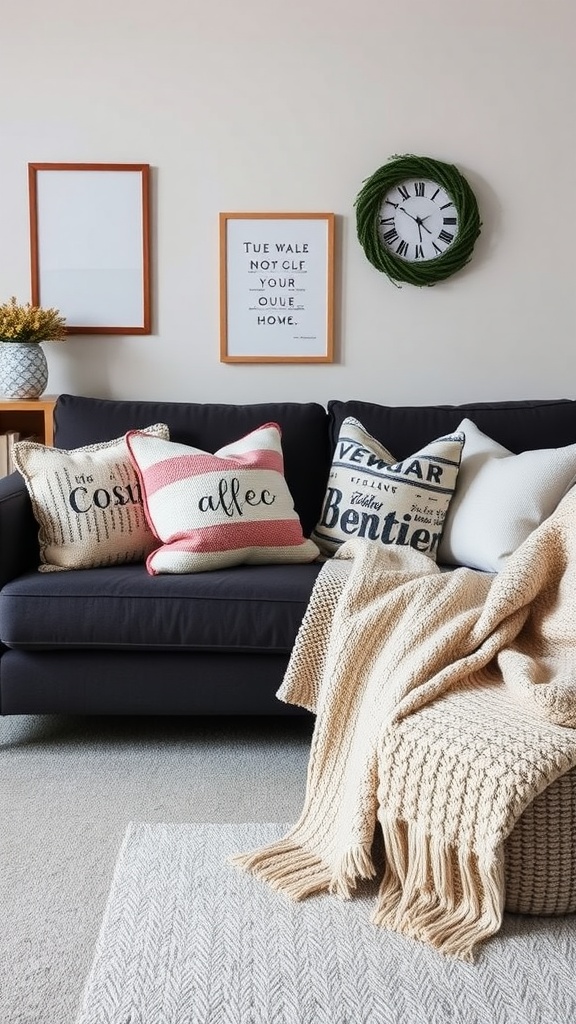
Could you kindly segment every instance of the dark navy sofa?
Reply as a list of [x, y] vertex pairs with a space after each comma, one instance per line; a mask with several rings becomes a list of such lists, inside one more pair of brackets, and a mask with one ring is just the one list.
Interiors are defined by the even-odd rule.
[[[243, 566], [199, 574], [150, 576], [143, 564], [39, 574], [37, 527], [23, 480], [16, 472], [0, 481], [0, 709], [2, 715], [35, 713], [98, 714], [236, 714], [241, 715], [306, 714], [275, 699], [320, 564]], [[329, 401], [327, 408], [317, 403], [216, 404], [121, 401], [61, 395], [55, 409], [55, 447], [69, 449], [113, 438], [158, 421], [168, 424], [172, 439], [214, 451], [267, 421], [281, 424], [286, 476], [305, 534], [309, 535], [319, 517], [334, 446], [342, 420], [352, 414], [400, 460], [435, 437], [453, 431], [464, 416], [513, 452], [576, 443], [576, 400], [479, 403], [455, 406], [393, 407], [358, 401]]]

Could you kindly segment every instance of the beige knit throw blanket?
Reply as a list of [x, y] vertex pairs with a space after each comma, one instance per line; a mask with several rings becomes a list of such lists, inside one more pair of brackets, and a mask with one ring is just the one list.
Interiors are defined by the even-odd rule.
[[[278, 697], [316, 712], [303, 813], [283, 840], [267, 848], [233, 858], [235, 863], [297, 900], [325, 890], [350, 899], [359, 880], [382, 875], [373, 921], [469, 961], [477, 944], [499, 929], [505, 902], [503, 843], [528, 804], [552, 782], [576, 765], [576, 490], [509, 560], [504, 570], [494, 576], [463, 568], [444, 573], [427, 557], [415, 551], [351, 540], [321, 569]], [[383, 843], [374, 843], [380, 825]]]

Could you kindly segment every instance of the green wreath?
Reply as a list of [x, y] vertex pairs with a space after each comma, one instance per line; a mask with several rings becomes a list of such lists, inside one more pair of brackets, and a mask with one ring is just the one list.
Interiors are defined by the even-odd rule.
[[[455, 166], [431, 158], [406, 155], [394, 157], [366, 180], [355, 201], [358, 238], [369, 261], [394, 282], [401, 281], [420, 286], [431, 286], [460, 270], [470, 259], [476, 241], [480, 233], [481, 223], [476, 199], [467, 181]], [[394, 254], [382, 244], [380, 233], [381, 203], [385, 194], [396, 185], [411, 177], [419, 177], [433, 181], [445, 189], [454, 204], [458, 217], [458, 232], [455, 240], [445, 252], [433, 259], [410, 262]]]

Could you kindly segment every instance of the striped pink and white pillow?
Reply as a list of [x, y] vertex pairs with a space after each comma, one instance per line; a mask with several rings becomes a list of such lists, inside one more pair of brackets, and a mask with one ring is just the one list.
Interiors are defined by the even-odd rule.
[[145, 511], [150, 527], [162, 544], [147, 557], [146, 566], [150, 574], [199, 572], [245, 563], [253, 564], [311, 562], [320, 554], [315, 542], [305, 538], [285, 479], [280, 429], [276, 423], [268, 423], [213, 454], [190, 446], [157, 438], [138, 430], [131, 431], [125, 436], [132, 463], [140, 477]]

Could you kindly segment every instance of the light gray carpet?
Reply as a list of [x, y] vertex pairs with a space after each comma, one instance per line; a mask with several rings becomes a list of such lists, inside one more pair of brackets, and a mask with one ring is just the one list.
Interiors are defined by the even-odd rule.
[[369, 920], [376, 890], [371, 885], [349, 903], [324, 895], [295, 904], [228, 864], [229, 855], [275, 839], [284, 833], [286, 826], [270, 824], [232, 825], [178, 825], [134, 823], [128, 830], [122, 846], [78, 1024], [569, 1024], [576, 1016], [576, 927], [573, 919], [536, 919], [507, 917], [504, 930], [485, 945], [474, 966], [443, 957], [419, 944], [375, 927]]
[[229, 822], [295, 820], [302, 806], [312, 722], [311, 716], [297, 719], [195, 718], [88, 718], [58, 716], [0, 717], [0, 1024], [74, 1024], [102, 918], [120, 845], [129, 822]]

